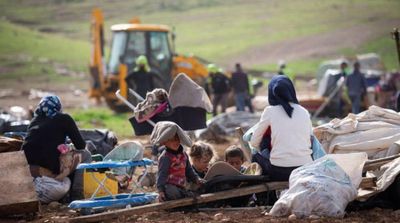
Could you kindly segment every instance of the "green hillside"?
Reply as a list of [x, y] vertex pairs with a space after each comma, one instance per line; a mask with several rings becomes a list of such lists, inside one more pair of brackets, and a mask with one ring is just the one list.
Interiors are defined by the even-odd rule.
[[[30, 55], [34, 58], [45, 57], [51, 60], [66, 64], [72, 69], [85, 71], [90, 53], [89, 36], [90, 14], [93, 7], [103, 8], [107, 28], [112, 24], [125, 22], [134, 16], [139, 16], [143, 22], [165, 24], [175, 27], [177, 35], [176, 44], [178, 52], [187, 54], [191, 53], [231, 67], [238, 59], [254, 68], [274, 70], [276, 61], [285, 57], [285, 52], [294, 53], [295, 49], [288, 49], [275, 57], [269, 50], [258, 52], [256, 61], [248, 61], [240, 55], [251, 54], [254, 50], [261, 49], [270, 45], [279, 47], [297, 38], [312, 38], [324, 34], [335, 33], [341, 30], [347, 30], [351, 34], [353, 28], [359, 25], [366, 26], [365, 35], [371, 36], [356, 45], [340, 47], [324, 54], [304, 57], [295, 55], [288, 60], [292, 68], [301, 73], [311, 73], [315, 71], [318, 64], [323, 60], [356, 53], [379, 52], [389, 69], [397, 68], [394, 43], [389, 34], [394, 25], [400, 25], [400, 1], [392, 0], [328, 0], [324, 1], [314, 0], [272, 0], [268, 1], [254, 0], [234, 0], [230, 1], [214, 0], [156, 0], [152, 1], [140, 0], [131, 1], [65, 0], [2, 0], [0, 4], [0, 11], [7, 22], [1, 22], [0, 45], [0, 53], [2, 58], [18, 54]], [[111, 37], [110, 32], [106, 30], [107, 40]]]
[[55, 68], [61, 67], [75, 71], [85, 71], [86, 73], [90, 49], [90, 44], [85, 41], [69, 39], [59, 34], [47, 34], [39, 32], [23, 26], [13, 24], [3, 20], [0, 23], [0, 67], [1, 74], [0, 78], [3, 86], [10, 84], [14, 79], [22, 78], [26, 81], [43, 81], [42, 77], [49, 81], [54, 80], [64, 82], [72, 79], [67, 76], [56, 75]]

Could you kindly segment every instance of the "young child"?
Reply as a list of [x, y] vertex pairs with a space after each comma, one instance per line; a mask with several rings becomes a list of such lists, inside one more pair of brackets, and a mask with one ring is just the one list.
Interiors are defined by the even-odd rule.
[[165, 148], [159, 158], [158, 164], [157, 187], [159, 194], [159, 200], [161, 201], [180, 199], [189, 196], [189, 192], [185, 188], [187, 181], [197, 184], [201, 184], [201, 180], [193, 170], [190, 164], [188, 156], [184, 151], [183, 145], [187, 146], [191, 146], [191, 140], [177, 124], [167, 121], [163, 121], [156, 124], [151, 135], [151, 143], [164, 146]]
[[225, 161], [234, 167], [234, 168], [243, 173], [245, 170], [245, 169], [242, 165], [244, 162], [244, 154], [242, 150], [236, 145], [232, 145], [226, 149], [225, 152]]
[[200, 141], [198, 141], [192, 145], [189, 155], [191, 160], [193, 170], [195, 171], [200, 178], [204, 178], [208, 170], [209, 164], [211, 160], [215, 157], [215, 153], [214, 150], [210, 144]]

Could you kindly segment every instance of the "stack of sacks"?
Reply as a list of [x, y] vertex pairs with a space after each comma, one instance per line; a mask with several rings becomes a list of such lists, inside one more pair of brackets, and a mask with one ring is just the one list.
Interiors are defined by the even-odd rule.
[[330, 122], [317, 127], [314, 129], [314, 133], [327, 153], [343, 153], [366, 152], [369, 159], [375, 159], [398, 154], [400, 149], [394, 143], [400, 140], [400, 114], [392, 110], [383, 108], [376, 106], [371, 106], [369, 109], [359, 114], [350, 114], [342, 120], [338, 119], [334, 119]]

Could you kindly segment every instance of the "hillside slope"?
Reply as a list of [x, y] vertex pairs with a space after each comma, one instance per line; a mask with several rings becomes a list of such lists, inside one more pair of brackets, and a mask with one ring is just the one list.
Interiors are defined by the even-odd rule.
[[[5, 0], [0, 3], [0, 10], [9, 21], [41, 31], [65, 36], [73, 40], [89, 41], [89, 30], [90, 12], [93, 7], [101, 7], [104, 11], [107, 28], [112, 24], [125, 22], [134, 16], [139, 16], [143, 22], [167, 24], [174, 27], [177, 34], [176, 44], [178, 52], [195, 54], [228, 67], [232, 67], [234, 63], [240, 61], [247, 67], [267, 69], [275, 69], [276, 63], [279, 59], [285, 59], [292, 63], [299, 72], [312, 72], [316, 70], [316, 64], [325, 59], [333, 58], [344, 55], [369, 52], [371, 44], [376, 50], [383, 49], [381, 53], [389, 70], [397, 67], [393, 41], [382, 41], [390, 38], [390, 32], [394, 26], [400, 26], [400, 1], [392, 0], [362, 0], [342, 1], [330, 0], [323, 1], [313, 0], [272, 0], [268, 1], [254, 0], [235, 0], [231, 1], [213, 0], [176, 0], [170, 1], [160, 0], [148, 1], [144, 0], [126, 1], [119, 0], [109, 1], [88, 0], [84, 1], [78, 0]], [[106, 36], [109, 41], [111, 35], [107, 30]]]

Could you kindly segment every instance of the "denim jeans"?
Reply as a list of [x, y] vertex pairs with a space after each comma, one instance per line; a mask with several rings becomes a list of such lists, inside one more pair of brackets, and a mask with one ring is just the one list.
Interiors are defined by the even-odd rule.
[[352, 105], [352, 113], [354, 114], [358, 114], [360, 112], [361, 100], [361, 95], [349, 95]]
[[246, 92], [237, 92], [239, 93], [235, 93], [235, 98], [236, 110], [239, 111], [244, 111], [245, 109]]

